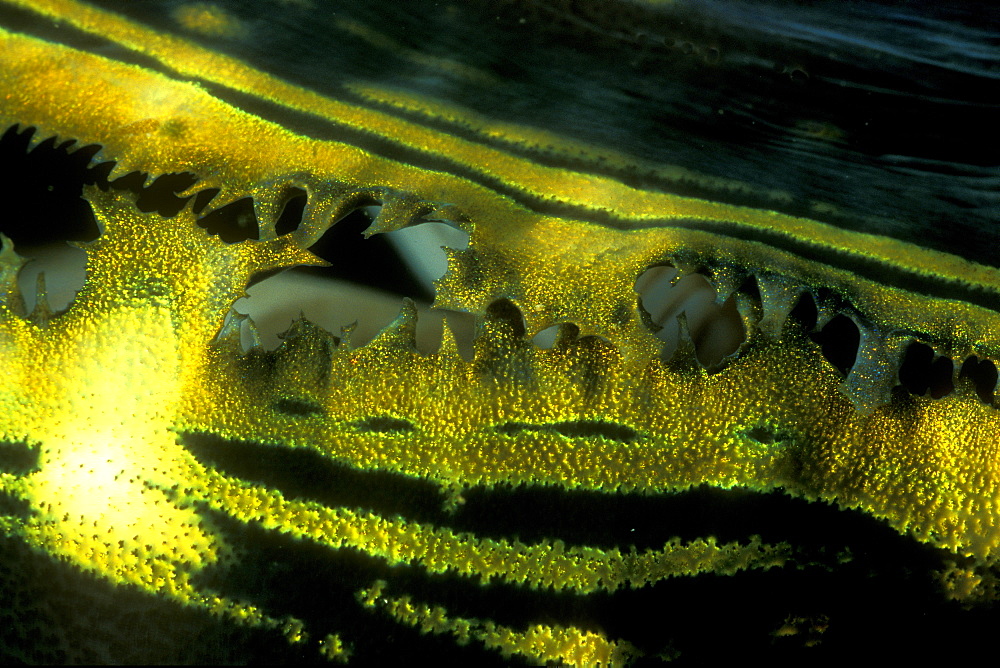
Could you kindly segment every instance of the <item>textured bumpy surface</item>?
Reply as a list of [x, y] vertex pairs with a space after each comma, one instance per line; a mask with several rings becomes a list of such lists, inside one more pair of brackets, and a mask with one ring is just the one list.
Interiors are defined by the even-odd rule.
[[[564, 535], [530, 519], [553, 498], [590, 507], [661, 500], [706, 489], [775, 492], [875, 518], [932, 555], [946, 597], [982, 605], [993, 596], [993, 566], [1000, 547], [1000, 418], [989, 386], [967, 371], [1000, 356], [1000, 271], [896, 236], [774, 211], [781, 193], [758, 194], [773, 205], [756, 208], [641, 187], [614, 175], [631, 158], [531, 128], [490, 122], [471, 110], [354, 82], [346, 102], [303, 88], [202, 44], [207, 39], [249, 40], [252, 25], [208, 2], [164, 5], [179, 34], [77, 3], [52, 1], [10, 10], [16, 29], [38, 13], [59, 18], [64, 34], [43, 38], [18, 29], [0, 31], [0, 124], [35, 128], [33, 143], [54, 136], [101, 147], [97, 159], [116, 163], [110, 175], [192, 173], [198, 180], [187, 194], [218, 188], [212, 208], [252, 196], [260, 237], [229, 243], [203, 229], [192, 200], [173, 217], [139, 211], [133, 193], [120, 189], [86, 189], [101, 235], [87, 244], [86, 284], [65, 313], [51, 313], [43, 298], [27, 313], [16, 279], [24, 262], [6, 236], [0, 256], [0, 488], [3, 492], [4, 650], [10, 658], [82, 661], [367, 659], [413, 646], [456, 660], [475, 650], [502, 661], [609, 665], [685, 651], [684, 638], [626, 626], [616, 611], [589, 622], [590, 613], [632, 590], [658, 592], [650, 610], [671, 605], [670, 583], [745, 577], [770, 570], [835, 569], [851, 555], [806, 553], [790, 539], [674, 535], [668, 515], [652, 538], [588, 539], [577, 525], [603, 520], [580, 516]], [[439, 351], [421, 355], [415, 344], [416, 310], [406, 301], [397, 320], [363, 347], [299, 319], [274, 352], [240, 345], [244, 318], [231, 309], [254, 276], [321, 262], [307, 249], [346, 213], [373, 202], [382, 205], [370, 235], [439, 220], [469, 233], [468, 249], [448, 251], [448, 271], [436, 284], [436, 306], [477, 316], [472, 359], [465, 359], [448, 329]], [[734, 353], [708, 369], [699, 363], [682, 318], [680, 345], [667, 356], [634, 286], [647, 268], [664, 265], [704, 275], [738, 311], [745, 337]], [[942, 399], [900, 392], [900, 362], [915, 340], [966, 367]], [[858, 353], [839, 369], [819, 342], [824, 325], [846, 318], [857, 325]], [[451, 73], [461, 64], [413, 51], [345, 17], [336, 24], [344, 33]], [[796, 634], [815, 646], [827, 626], [822, 609], [771, 622], [774, 641]], [[258, 100], [328, 124], [330, 137], [276, 122], [247, 101]], [[648, 178], [732, 191], [737, 187], [633, 159]], [[309, 195], [301, 224], [289, 232], [276, 226], [291, 192]], [[80, 34], [106, 41], [135, 60], [79, 46]], [[503, 495], [526, 498], [519, 518], [504, 517]], [[560, 329], [551, 349], [537, 346], [531, 337], [554, 324]], [[495, 517], [471, 521], [477, 502]], [[470, 67], [462, 79], [494, 76]], [[803, 300], [815, 305], [812, 317], [801, 318]]]

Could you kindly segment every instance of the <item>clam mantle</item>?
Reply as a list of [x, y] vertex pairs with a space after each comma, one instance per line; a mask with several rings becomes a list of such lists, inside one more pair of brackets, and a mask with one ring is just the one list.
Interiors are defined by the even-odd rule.
[[[988, 384], [951, 366], [955, 390], [938, 399], [898, 391], [908, 349], [918, 341], [971, 370], [999, 354], [998, 269], [904, 240], [775, 211], [646, 189], [606, 174], [532, 160], [523, 153], [385, 111], [386, 102], [364, 106], [314, 93], [190, 40], [76, 3], [44, 2], [36, 10], [160, 65], [133, 64], [16, 31], [0, 31], [2, 126], [34, 127], [33, 143], [52, 136], [101, 147], [97, 160], [116, 163], [110, 175], [192, 173], [199, 179], [183, 196], [217, 189], [213, 209], [251, 196], [260, 237], [229, 243], [200, 227], [193, 200], [171, 218], [140, 211], [128, 190], [87, 188], [101, 235], [86, 250], [86, 283], [65, 313], [51, 313], [43, 296], [28, 314], [16, 280], [24, 261], [3, 238], [0, 319], [0, 431], [7, 553], [36, 569], [34, 579], [5, 574], [16, 630], [5, 640], [12, 654], [88, 661], [158, 656], [117, 637], [86, 644], [79, 629], [109, 611], [151, 606], [165, 637], [183, 637], [184, 628], [210, 629], [209, 658], [231, 658], [227, 643], [269, 647], [264, 656], [349, 659], [378, 649], [362, 642], [363, 619], [453, 648], [537, 663], [612, 664], [671, 650], [582, 619], [578, 606], [599, 606], [621, 591], [660, 587], [666, 580], [782, 568], [832, 568], [849, 557], [804, 554], [786, 540], [661, 537], [656, 545], [605, 544], [470, 525], [462, 519], [479, 496], [514, 491], [582, 498], [662, 498], [704, 488], [783, 494], [866, 514], [935, 551], [945, 596], [969, 602], [991, 598], [998, 545], [998, 414]], [[369, 235], [440, 220], [469, 233], [469, 248], [448, 251], [448, 271], [436, 284], [436, 306], [476, 315], [472, 359], [465, 359], [448, 329], [439, 351], [421, 355], [415, 344], [416, 308], [406, 301], [396, 321], [363, 347], [300, 318], [275, 352], [239, 344], [243, 317], [231, 309], [255, 276], [320, 262], [308, 249], [346, 213], [374, 202], [382, 206]], [[745, 335], [737, 350], [709, 370], [699, 363], [682, 316], [678, 349], [667, 356], [634, 286], [648, 268], [665, 265], [705, 276], [737, 310]], [[291, 565], [336, 563], [350, 573], [336, 613], [324, 610], [322, 589], [301, 614], [252, 579], [281, 583], [267, 551], [300, 550]], [[46, 614], [67, 617], [66, 608], [36, 609], [26, 600], [45, 578], [94, 600], [76, 621], [18, 647]], [[316, 137], [243, 110], [211, 85], [331, 123], [342, 137]], [[239, 35], [238, 21], [204, 3], [192, 3], [176, 20], [204, 34]], [[840, 370], [821, 343], [823, 330], [841, 318], [853, 322], [859, 339], [856, 357]], [[491, 616], [436, 586], [528, 601], [526, 613]], [[278, 219], [294, 191], [309, 196], [299, 227], [279, 231]], [[360, 488], [382, 485], [403, 490], [400, 498], [376, 502]], [[532, 336], [555, 325], [559, 332], [551, 349], [536, 346]], [[508, 143], [531, 143], [529, 128], [505, 127]], [[267, 545], [254, 572], [246, 545]], [[567, 140], [554, 151], [591, 151]], [[607, 152], [594, 163], [625, 159]]]

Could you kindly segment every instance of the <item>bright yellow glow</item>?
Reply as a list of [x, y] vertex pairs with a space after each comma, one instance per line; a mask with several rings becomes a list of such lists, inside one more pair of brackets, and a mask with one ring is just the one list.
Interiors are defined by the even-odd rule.
[[[211, 539], [197, 528], [199, 517], [190, 509], [181, 509], [169, 503], [162, 491], [148, 487], [176, 475], [182, 451], [170, 427], [181, 396], [178, 342], [168, 309], [152, 306], [118, 309], [95, 318], [69, 316], [54, 327], [66, 329], [69, 339], [61, 351], [53, 351], [51, 359], [61, 371], [51, 375], [53, 392], [39, 400], [59, 409], [61, 418], [48, 421], [39, 436], [42, 454], [38, 471], [29, 476], [35, 495], [45, 512], [38, 516], [38, 540], [51, 550], [69, 555], [85, 569], [105, 570], [111, 552], [131, 562], [127, 554], [142, 553], [142, 559], [163, 558], [188, 568], [212, 557]], [[144, 579], [141, 572], [116, 574], [122, 579]]]

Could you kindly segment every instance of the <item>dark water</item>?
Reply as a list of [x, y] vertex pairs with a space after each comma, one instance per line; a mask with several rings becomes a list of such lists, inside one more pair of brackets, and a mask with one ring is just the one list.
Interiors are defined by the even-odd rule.
[[[349, 95], [343, 85], [362, 82], [459, 104], [494, 119], [547, 129], [567, 137], [627, 153], [639, 159], [749, 184], [753, 192], [731, 192], [696, 183], [666, 181], [639, 167], [610, 173], [635, 185], [767, 207], [912, 241], [997, 266], [1000, 172], [995, 125], [1000, 108], [1000, 10], [988, 3], [882, 2], [753, 2], [732, 0], [665, 3], [657, 8], [625, 2], [436, 2], [413, 0], [399, 3], [321, 2], [311, 8], [288, 2], [278, 12], [261, 3], [220, 2], [248, 28], [238, 37], [202, 40], [287, 79], [335, 96]], [[107, 3], [109, 7], [173, 29], [169, 3]], [[469, 76], [464, 66], [489, 75], [487, 82]], [[363, 26], [369, 33], [344, 31], [344, 23]], [[783, 199], [768, 198], [764, 191], [781, 191]], [[463, 67], [441, 67], [443, 60]]]

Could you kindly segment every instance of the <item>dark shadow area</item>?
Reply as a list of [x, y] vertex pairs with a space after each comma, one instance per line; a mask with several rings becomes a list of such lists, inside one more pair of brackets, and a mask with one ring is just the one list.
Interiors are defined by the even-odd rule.
[[[171, 217], [176, 216], [191, 198], [179, 196], [175, 193], [181, 192], [195, 184], [198, 180], [193, 174], [187, 173], [167, 174], [156, 177], [149, 184], [142, 188], [136, 201], [136, 206], [140, 211], [148, 213], [155, 212], [164, 217]], [[121, 187], [116, 183], [114, 187]]]
[[[934, 351], [930, 346], [917, 341], [910, 343], [903, 355], [898, 375], [900, 384], [913, 394], [920, 396], [928, 394], [933, 398], [938, 399], [951, 393], [954, 389], [954, 363], [950, 358], [935, 355]], [[970, 366], [970, 375], [972, 370]]]
[[987, 359], [980, 359], [975, 356], [969, 356], [962, 365], [959, 375], [959, 379], [969, 379], [973, 384], [977, 394], [982, 401], [989, 405], [995, 405], [995, 391], [998, 379], [998, 371], [994, 362]]
[[[856, 538], [877, 541], [898, 539], [908, 541], [878, 521], [860, 513], [844, 512], [824, 503], [809, 503], [777, 492], [762, 494], [742, 489], [725, 490], [706, 486], [669, 494], [606, 493], [541, 486], [474, 487], [463, 492], [464, 501], [452, 515], [444, 510], [445, 493], [435, 483], [401, 474], [353, 469], [311, 450], [228, 440], [202, 432], [183, 435], [183, 444], [203, 463], [227, 475], [278, 489], [285, 497], [316, 501], [330, 507], [362, 508], [384, 515], [471, 532], [478, 536], [534, 542], [559, 539], [570, 545], [648, 549], [660, 549], [672, 536], [688, 541], [711, 535], [723, 542], [746, 539], [755, 534], [772, 543], [787, 540], [811, 550], [840, 549]], [[784, 437], [763, 427], [754, 432], [762, 441], [777, 442]]]
[[596, 437], [627, 444], [635, 441], [640, 435], [630, 427], [602, 421], [578, 420], [544, 424], [536, 424], [509, 422], [498, 426], [494, 429], [500, 433], [511, 436], [526, 432], [548, 432], [557, 433], [570, 438], [592, 438]]
[[389, 416], [374, 416], [362, 420], [355, 423], [355, 428], [360, 431], [376, 433], [402, 433], [415, 431], [416, 427], [410, 420], [402, 419]]
[[[429, 634], [397, 622], [383, 610], [366, 608], [358, 601], [357, 593], [380, 580], [388, 582], [383, 595], [390, 597], [413, 595], [415, 602], [448, 605], [451, 615], [477, 615], [507, 622], [514, 606], [531, 602], [536, 612], [545, 605], [529, 592], [520, 597], [517, 588], [506, 586], [483, 587], [467, 579], [429, 573], [415, 566], [388, 566], [384, 561], [350, 548], [336, 550], [236, 522], [221, 514], [209, 512], [211, 523], [235, 549], [236, 561], [228, 568], [213, 569], [196, 577], [196, 584], [253, 604], [275, 616], [291, 615], [306, 622], [307, 631], [319, 637], [330, 631], [338, 633], [352, 649], [352, 661], [368, 665], [410, 665], [414, 656], [432, 656], [444, 665], [492, 666], [525, 665], [522, 661], [501, 659], [499, 653], [486, 651], [476, 641], [462, 647], [451, 634]], [[546, 596], [542, 601], [564, 608], [572, 606], [572, 596]]]
[[380, 235], [365, 238], [363, 233], [371, 225], [371, 219], [364, 209], [358, 208], [332, 225], [315, 244], [309, 247], [310, 251], [330, 263], [330, 267], [302, 267], [298, 272], [357, 283], [425, 302], [433, 301], [434, 295], [423, 289], [418, 280], [407, 268], [389, 242]]
[[287, 198], [275, 226], [276, 235], [280, 236], [291, 233], [298, 229], [302, 222], [303, 213], [308, 200], [306, 192], [299, 188], [292, 188], [286, 194]]
[[5, 176], [0, 181], [0, 201], [4, 202], [4, 211], [0, 219], [0, 230], [14, 241], [15, 247], [35, 246], [64, 241], [92, 242], [100, 234], [91, 209], [82, 196], [83, 185], [106, 185], [105, 173], [90, 164], [99, 146], [76, 147], [72, 141], [56, 142], [55, 138], [46, 139], [29, 151], [29, 143], [35, 132], [34, 128], [21, 128], [15, 125], [7, 128], [0, 139], [0, 165]]
[[[279, 490], [288, 497], [305, 496], [330, 506], [371, 509], [381, 515], [476, 535], [530, 543], [546, 539], [623, 551], [659, 549], [674, 535], [685, 541], [715, 536], [720, 544], [760, 534], [765, 543], [789, 542], [793, 559], [784, 567], [719, 576], [674, 577], [643, 588], [585, 595], [463, 576], [431, 573], [418, 563], [395, 565], [350, 548], [334, 549], [241, 523], [214, 511], [200, 511], [233, 551], [232, 557], [192, 577], [196, 588], [255, 605], [270, 616], [292, 615], [304, 621], [311, 639], [303, 645], [289, 645], [278, 632], [251, 630], [155, 596], [109, 584], [26, 550], [15, 539], [2, 539], [3, 610], [15, 610], [0, 631], [0, 653], [7, 658], [58, 661], [154, 660], [161, 657], [218, 662], [318, 662], [315, 642], [329, 632], [338, 632], [360, 663], [406, 662], [407, 657], [429, 655], [463, 665], [517, 665], [474, 641], [462, 647], [451, 634], [428, 634], [395, 622], [382, 607], [367, 608], [358, 603], [356, 592], [384, 579], [386, 597], [411, 596], [415, 603], [444, 606], [449, 616], [485, 620], [523, 631], [533, 624], [572, 625], [634, 643], [652, 661], [658, 653], [675, 654], [688, 665], [703, 665], [758, 654], [785, 659], [821, 661], [854, 657], [862, 645], [867, 656], [917, 657], [926, 647], [926, 638], [958, 638], [968, 647], [987, 642], [997, 617], [989, 607], [968, 611], [943, 600], [933, 572], [940, 567], [940, 553], [899, 534], [869, 516], [771, 493], [701, 487], [674, 495], [601, 494], [542, 487], [507, 487], [468, 490], [454, 515], [439, 510], [443, 498], [435, 485], [402, 476], [358, 471], [332, 463], [316, 453], [223, 440], [203, 434], [187, 434], [183, 443], [204, 463]], [[790, 617], [828, 620], [823, 635], [774, 636]], [[821, 639], [819, 646], [806, 647], [806, 638]]]
[[813, 340], [820, 344], [823, 356], [846, 378], [855, 363], [860, 343], [860, 330], [853, 320], [847, 316], [840, 314], [831, 319], [819, 332], [812, 335]]
[[326, 414], [321, 406], [313, 402], [300, 399], [295, 399], [283, 398], [276, 401], [271, 405], [274, 411], [295, 417], [307, 417]]
[[8, 518], [15, 518], [20, 521], [28, 520], [34, 513], [29, 502], [6, 491], [0, 490], [0, 516]]
[[209, 188], [200, 191], [194, 196], [194, 200], [192, 204], [192, 212], [196, 215], [200, 215], [204, 210], [219, 193], [221, 189], [215, 188]]
[[[15, 242], [15, 247], [34, 246], [63, 241], [86, 242], [96, 240], [99, 232], [92, 210], [82, 196], [83, 186], [94, 186], [104, 189], [128, 190], [136, 194], [136, 207], [143, 212], [155, 212], [166, 217], [175, 216], [191, 198], [176, 195], [197, 183], [197, 178], [191, 173], [164, 174], [150, 180], [147, 174], [133, 171], [109, 182], [108, 177], [114, 166], [113, 162], [93, 162], [100, 149], [97, 145], [79, 146], [72, 140], [59, 141], [51, 136], [29, 149], [30, 143], [37, 131], [33, 128], [14, 125], [6, 129], [0, 139], [0, 163], [4, 168], [5, 178], [0, 179], [0, 198], [5, 204], [5, 214], [0, 221], [0, 230]], [[199, 192], [196, 201], [204, 208], [214, 191], [208, 191], [208, 196]]]
[[813, 332], [817, 326], [818, 312], [818, 308], [815, 300], [811, 293], [805, 291], [797, 301], [788, 316], [790, 320], [799, 323], [805, 333]]
[[948, 395], [954, 390], [954, 361], [944, 356], [939, 356], [934, 361], [931, 366], [929, 377], [929, 386], [931, 398], [938, 399]]
[[39, 457], [39, 449], [37, 445], [33, 445], [23, 442], [1, 442], [0, 447], [0, 472], [18, 475], [26, 475], [38, 469]]
[[526, 331], [525, 321], [519, 308], [509, 299], [503, 298], [491, 303], [486, 309], [484, 317], [488, 324], [493, 326], [498, 336], [514, 339], [520, 339], [524, 338]]
[[741, 284], [737, 291], [739, 293], [748, 297], [757, 304], [762, 304], [762, 298], [759, 283], [756, 275], [750, 274]]
[[763, 494], [743, 489], [724, 490], [707, 486], [698, 486], [686, 491], [660, 495], [606, 494], [582, 490], [569, 491], [553, 487], [501, 485], [493, 488], [472, 488], [463, 494], [465, 502], [448, 521], [448, 527], [486, 537], [516, 539], [530, 543], [547, 539], [564, 541], [568, 545], [584, 545], [605, 548], [661, 549], [674, 536], [686, 542], [713, 535], [719, 542], [746, 541], [750, 535], [760, 535], [765, 542], [787, 541], [808, 551], [840, 550], [854, 541], [909, 541], [878, 521], [859, 513], [841, 511], [825, 503], [809, 503], [778, 492]]
[[770, 425], [763, 424], [752, 427], [744, 433], [748, 438], [752, 439], [764, 445], [772, 445], [784, 442], [791, 439], [791, 435], [777, 429]]
[[254, 210], [252, 198], [243, 198], [219, 208], [201, 217], [196, 223], [211, 235], [217, 235], [224, 243], [236, 243], [252, 239], [259, 239], [259, 224]]
[[113, 584], [33, 550], [16, 537], [0, 535], [0, 659], [5, 665], [34, 664], [65, 665], [229, 664], [317, 662], [317, 657], [306, 647], [289, 645], [278, 629], [267, 630], [246, 628], [229, 619], [129, 587]]
[[[937, 563], [935, 553], [860, 515], [802, 503], [804, 515], [788, 516], [791, 505], [764, 494], [761, 504], [750, 511], [779, 511], [791, 532], [785, 538], [800, 548], [790, 565], [765, 571], [750, 570], [729, 577], [710, 574], [671, 578], [646, 587], [585, 595], [496, 581], [483, 585], [477, 577], [430, 573], [418, 564], [393, 565], [350, 548], [335, 550], [242, 524], [211, 512], [211, 522], [236, 549], [237, 559], [230, 567], [196, 576], [196, 583], [249, 602], [276, 615], [288, 614], [304, 620], [310, 632], [335, 630], [354, 646], [355, 660], [366, 662], [405, 662], [409, 656], [431, 654], [468, 665], [519, 664], [473, 641], [462, 648], [450, 634], [436, 635], [401, 625], [380, 609], [364, 608], [355, 593], [378, 580], [385, 580], [384, 597], [410, 596], [415, 603], [443, 606], [449, 616], [490, 621], [522, 631], [532, 624], [571, 625], [634, 643], [648, 657], [637, 665], [656, 663], [655, 655], [679, 653], [682, 664], [705, 665], [752, 655], [815, 661], [855, 656], [862, 642], [869, 657], [889, 654], [913, 658], [929, 633], [946, 632], [984, 641], [992, 619], [989, 611], [962, 611], [958, 605], [943, 602], [931, 574]], [[791, 615], [829, 620], [818, 646], [806, 647], [806, 636], [788, 638], [774, 635]], [[494, 508], [489, 523], [510, 523], [510, 517]]]
[[341, 506], [372, 511], [387, 516], [402, 515], [411, 520], [441, 522], [445, 516], [442, 509], [444, 495], [434, 483], [392, 473], [360, 470], [338, 463], [312, 450], [231, 440], [204, 433], [189, 433], [182, 436], [182, 443], [204, 464], [218, 469], [224, 474], [277, 489], [286, 497], [317, 501], [331, 507]]

